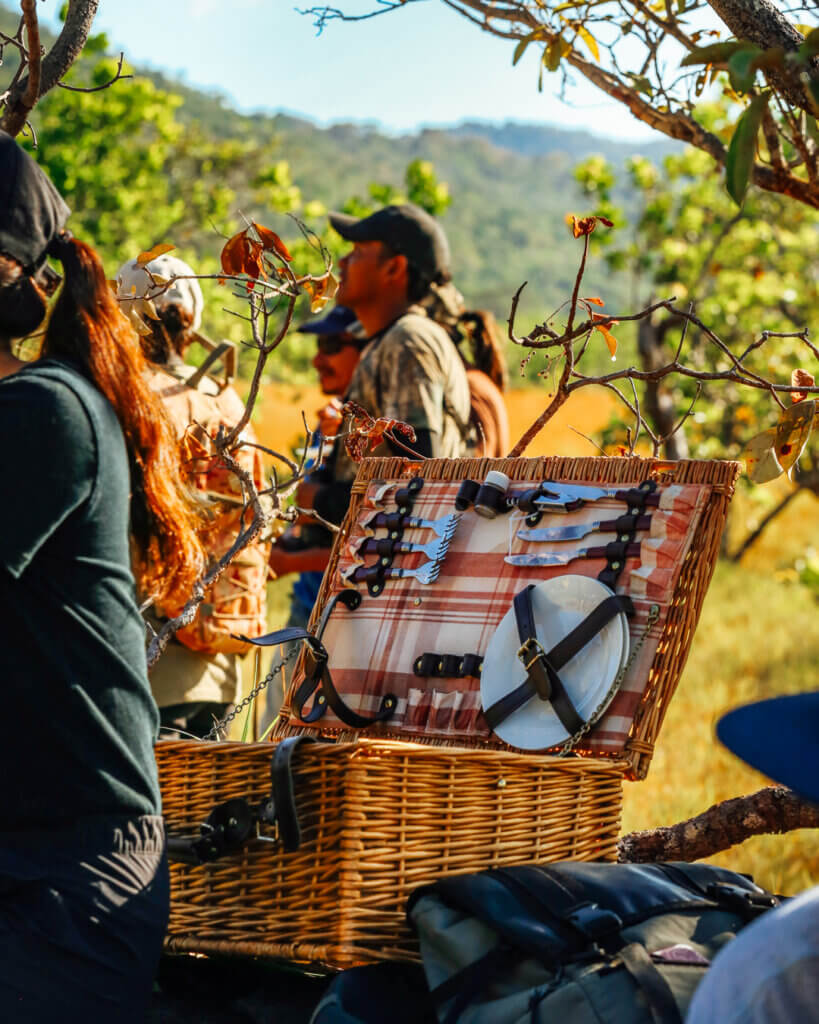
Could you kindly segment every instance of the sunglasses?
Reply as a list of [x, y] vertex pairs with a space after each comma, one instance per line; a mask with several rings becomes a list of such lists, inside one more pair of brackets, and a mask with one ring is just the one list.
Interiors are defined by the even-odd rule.
[[360, 347], [360, 343], [355, 339], [348, 335], [341, 334], [317, 335], [317, 349], [320, 354], [330, 356], [337, 355], [344, 347]]

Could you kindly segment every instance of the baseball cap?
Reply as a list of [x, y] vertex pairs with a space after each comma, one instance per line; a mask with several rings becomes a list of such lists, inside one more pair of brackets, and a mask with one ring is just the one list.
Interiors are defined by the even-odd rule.
[[[151, 299], [158, 311], [170, 305], [178, 305], [192, 316], [192, 330], [197, 331], [201, 323], [204, 301], [199, 282], [193, 276], [196, 272], [180, 258], [164, 253], [142, 266], [134, 259], [123, 264], [116, 276], [118, 298], [123, 301], [134, 298]], [[156, 285], [152, 280], [152, 275], [173, 281], [170, 286]]]
[[6, 132], [0, 131], [0, 251], [16, 260], [28, 269], [37, 269], [45, 261], [46, 249], [63, 228], [71, 211], [43, 170]]
[[450, 278], [450, 254], [448, 242], [442, 229], [435, 219], [420, 207], [408, 203], [387, 206], [364, 218], [358, 218], [338, 212], [330, 213], [329, 218], [332, 227], [345, 239], [352, 242], [379, 241], [384, 243], [397, 253], [403, 254], [412, 265], [431, 282], [437, 280], [444, 281]]
[[726, 747], [751, 766], [809, 800], [819, 803], [819, 691], [773, 698], [746, 705], [733, 710], [722, 717], [717, 724], [717, 736]]
[[363, 329], [358, 321], [354, 312], [346, 306], [336, 305], [323, 317], [301, 324], [297, 329], [300, 333], [320, 335], [327, 335], [347, 333], [357, 336], [363, 333]]

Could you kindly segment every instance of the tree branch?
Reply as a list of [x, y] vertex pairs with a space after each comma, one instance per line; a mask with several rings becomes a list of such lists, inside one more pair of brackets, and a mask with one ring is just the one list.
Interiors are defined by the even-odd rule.
[[[69, 0], [65, 21], [61, 32], [51, 49], [42, 60], [39, 85], [35, 101], [56, 86], [79, 56], [85, 44], [95, 15], [99, 5], [99, 0]], [[12, 132], [8, 126], [11, 122], [11, 114], [28, 90], [29, 74], [18, 80], [10, 90], [6, 98], [5, 112], [0, 120], [0, 128], [14, 135], [20, 130]]]
[[806, 802], [785, 787], [767, 787], [751, 795], [731, 799], [715, 805], [694, 818], [671, 826], [631, 833], [621, 838], [618, 844], [618, 861], [629, 863], [647, 863], [673, 860], [690, 862], [714, 855], [753, 836], [763, 834], [780, 834], [801, 828], [819, 828], [819, 806]]

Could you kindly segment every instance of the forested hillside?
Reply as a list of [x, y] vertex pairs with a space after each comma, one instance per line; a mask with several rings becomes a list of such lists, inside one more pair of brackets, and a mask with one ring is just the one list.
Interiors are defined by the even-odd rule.
[[[663, 142], [636, 147], [546, 125], [471, 124], [395, 137], [369, 127], [343, 123], [323, 129], [303, 119], [282, 114], [239, 115], [219, 96], [204, 93], [161, 74], [136, 68], [134, 78], [117, 82], [111, 90], [85, 95], [54, 90], [36, 109], [32, 123], [40, 138], [37, 156], [70, 198], [82, 227], [111, 263], [158, 242], [169, 241], [199, 258], [215, 256], [220, 245], [213, 228], [227, 234], [241, 213], [269, 222], [288, 238], [298, 233], [282, 214], [293, 211], [319, 233], [326, 228], [326, 211], [356, 197], [373, 204], [368, 189], [373, 183], [403, 190], [406, 166], [414, 160], [432, 161], [438, 179], [447, 183], [453, 200], [442, 219], [451, 242], [456, 282], [472, 306], [489, 308], [505, 320], [513, 293], [525, 279], [530, 282], [521, 307], [522, 326], [547, 314], [570, 295], [578, 251], [563, 220], [567, 212], [584, 212], [589, 203], [580, 196], [571, 173], [577, 160], [596, 152], [618, 165], [636, 150], [658, 158], [669, 147]], [[104, 81], [112, 66], [104, 57], [108, 41], [99, 36], [72, 73], [74, 80]], [[603, 295], [609, 307], [618, 305], [625, 288], [620, 278], [592, 264], [586, 286]], [[14, 25], [16, 17], [0, 5], [0, 27]], [[87, 178], [92, 167], [104, 167], [107, 181]], [[634, 204], [625, 190], [616, 197], [627, 209]]]

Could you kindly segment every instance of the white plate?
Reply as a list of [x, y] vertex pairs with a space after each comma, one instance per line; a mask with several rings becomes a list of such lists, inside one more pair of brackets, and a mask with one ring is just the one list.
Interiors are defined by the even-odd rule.
[[[605, 625], [558, 673], [579, 716], [586, 722], [601, 711], [610, 687], [628, 656], [628, 621], [622, 611]], [[604, 600], [612, 595], [610, 588], [593, 578], [570, 574], [553, 578], [537, 585], [531, 595], [538, 640], [545, 651], [550, 650], [575, 628]], [[526, 670], [517, 656], [520, 643], [514, 611], [511, 607], [491, 638], [484, 657], [480, 683], [482, 707], [487, 708], [517, 688], [526, 678]], [[565, 741], [569, 735], [548, 702], [534, 697], [497, 726], [495, 733], [503, 741], [521, 749], [534, 750], [546, 748]]]

